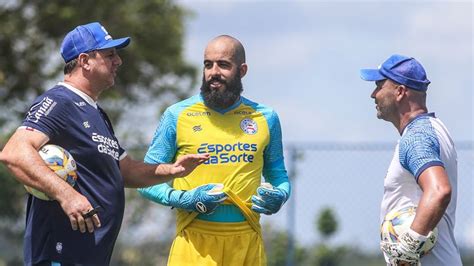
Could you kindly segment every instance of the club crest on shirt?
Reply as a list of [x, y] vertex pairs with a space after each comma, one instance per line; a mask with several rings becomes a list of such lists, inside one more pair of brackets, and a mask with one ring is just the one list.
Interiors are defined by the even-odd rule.
[[56, 245], [56, 249], [57, 253], [61, 254], [62, 252], [63, 246], [62, 242], [57, 242]]
[[244, 118], [240, 123], [240, 127], [246, 134], [253, 135], [257, 133], [258, 129], [257, 123], [253, 120], [249, 118]]

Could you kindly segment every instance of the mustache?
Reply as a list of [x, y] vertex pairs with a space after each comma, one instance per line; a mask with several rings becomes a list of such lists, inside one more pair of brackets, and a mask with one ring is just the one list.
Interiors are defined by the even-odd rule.
[[216, 81], [222, 83], [226, 84], [226, 81], [217, 76], [213, 77], [210, 77], [212, 78], [208, 80], [207, 83], [208, 84], [209, 84]]

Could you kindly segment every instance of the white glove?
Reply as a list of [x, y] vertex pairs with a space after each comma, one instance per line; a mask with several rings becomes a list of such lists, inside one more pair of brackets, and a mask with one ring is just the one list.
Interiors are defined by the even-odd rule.
[[420, 254], [423, 247], [426, 241], [430, 236], [434, 232], [431, 232], [426, 236], [421, 235], [414, 231], [410, 228], [405, 232], [400, 235], [397, 243], [391, 243], [386, 241], [382, 241], [380, 245], [381, 249], [390, 260], [391, 265], [397, 265], [401, 262], [407, 262], [411, 264], [417, 265], [420, 259]]

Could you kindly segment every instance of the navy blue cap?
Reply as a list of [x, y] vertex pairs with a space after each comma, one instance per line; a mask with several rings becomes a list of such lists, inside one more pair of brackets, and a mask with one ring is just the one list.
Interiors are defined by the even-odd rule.
[[104, 27], [97, 22], [87, 24], [78, 26], [66, 35], [62, 43], [60, 51], [63, 58], [66, 63], [78, 57], [80, 53], [85, 53], [96, 50], [100, 50], [110, 48], [114, 48], [118, 49], [126, 47], [130, 42], [130, 37], [127, 37], [114, 40], [108, 33]]
[[404, 85], [412, 89], [422, 91], [426, 91], [430, 82], [427, 78], [426, 73], [422, 65], [414, 58], [396, 54], [391, 56], [376, 69], [360, 69], [360, 76], [363, 80], [370, 81], [377, 81], [387, 79], [393, 80], [397, 83]]

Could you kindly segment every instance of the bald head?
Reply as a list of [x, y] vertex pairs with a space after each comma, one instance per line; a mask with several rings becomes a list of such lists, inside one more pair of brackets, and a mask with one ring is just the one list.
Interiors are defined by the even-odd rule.
[[240, 41], [228, 35], [220, 35], [209, 42], [205, 50], [205, 59], [208, 54], [219, 52], [218, 53], [227, 55], [232, 61], [238, 65], [244, 64], [246, 60], [245, 57], [245, 51], [243, 46]]
[[221, 35], [211, 40], [208, 44], [204, 52], [203, 71], [203, 83], [201, 87], [201, 91], [206, 105], [216, 110], [222, 110], [228, 108], [238, 100], [243, 90], [241, 79], [244, 77], [248, 69], [245, 59], [245, 52], [241, 43], [236, 39], [227, 35]]

